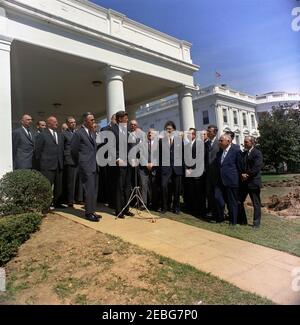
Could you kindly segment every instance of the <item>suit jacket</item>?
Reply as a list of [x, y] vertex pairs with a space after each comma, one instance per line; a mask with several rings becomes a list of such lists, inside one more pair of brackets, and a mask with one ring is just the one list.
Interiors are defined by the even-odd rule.
[[[130, 135], [130, 133], [127, 128], [126, 131], [126, 136], [122, 137], [118, 136], [120, 135], [119, 125], [117, 124], [113, 124], [110, 129], [114, 134], [115, 138], [115, 142], [113, 146], [110, 146], [110, 150], [109, 148], [110, 153], [114, 152], [115, 150], [116, 154], [116, 160], [121, 159], [124, 161], [128, 158], [128, 156], [126, 157], [123, 156], [123, 154], [126, 154], [126, 152], [121, 152], [123, 151], [119, 149], [122, 145], [125, 149], [127, 145], [127, 155], [130, 150], [135, 144], [131, 143], [128, 143], [128, 139]], [[120, 140], [124, 142], [120, 143]], [[127, 160], [127, 165], [129, 165], [128, 162]]]
[[219, 182], [221, 182], [224, 186], [233, 188], [237, 188], [239, 187], [240, 177], [240, 173], [242, 170], [242, 154], [241, 150], [234, 146], [231, 146], [222, 164], [221, 161], [223, 150], [220, 150], [217, 155], [217, 162], [219, 174]]
[[251, 151], [249, 155], [247, 151], [243, 152], [243, 162], [244, 164], [243, 173], [248, 173], [249, 177], [246, 181], [242, 182], [242, 185], [247, 187], [251, 189], [260, 188], [262, 187], [261, 178], [261, 170], [263, 166], [263, 157], [261, 151], [254, 147]]
[[218, 173], [217, 155], [220, 150], [219, 145], [218, 139], [216, 138], [212, 146], [210, 146], [210, 141], [205, 142], [206, 147], [207, 159], [206, 157], [207, 166], [206, 164], [207, 170], [206, 168], [208, 182], [209, 181], [213, 186], [217, 185], [219, 172]]
[[[173, 173], [173, 171], [176, 175], [180, 176], [183, 175], [184, 165], [184, 147], [183, 140], [180, 138], [179, 140], [175, 141], [175, 137], [178, 137], [175, 134], [174, 139], [172, 145], [169, 147], [169, 144], [166, 142], [170, 140], [167, 136], [159, 140], [159, 151], [160, 167], [161, 175], [169, 175]], [[163, 166], [163, 155], [162, 151], [163, 147], [165, 148], [170, 148], [170, 162], [169, 166]], [[182, 155], [180, 163], [181, 164], [180, 166], [178, 162], [176, 166], [175, 165], [175, 156], [174, 156], [179, 149], [181, 144]]]
[[64, 145], [64, 165], [67, 166], [75, 166], [71, 153], [71, 141], [75, 133], [75, 129], [73, 133], [71, 130], [67, 129], [66, 131], [62, 132], [62, 137]]
[[75, 132], [72, 138], [70, 146], [71, 148], [71, 155], [75, 165], [79, 167], [79, 171], [86, 174], [93, 173], [97, 171], [97, 167], [96, 158], [97, 150], [96, 137], [94, 131], [92, 134], [92, 139], [88, 134], [83, 126], [76, 132]]
[[40, 170], [58, 170], [56, 169], [63, 170], [63, 161], [64, 145], [63, 141], [62, 134], [57, 132], [58, 145], [54, 138], [48, 128], [47, 128], [36, 137], [35, 150], [35, 157], [38, 164]]
[[33, 163], [34, 143], [35, 137], [31, 130], [30, 130], [32, 137], [31, 139], [26, 132], [23, 127], [21, 127], [14, 130], [13, 130], [12, 134], [13, 156], [13, 168], [16, 169], [32, 169], [33, 167]]
[[[158, 174], [159, 166], [159, 141], [155, 139], [150, 147], [148, 138], [146, 144], [141, 146], [141, 150], [139, 152], [140, 160], [140, 164], [139, 168], [141, 172], [142, 172], [146, 175], [150, 174], [154, 176]], [[147, 167], [146, 168], [147, 163], [153, 163], [153, 167], [152, 168], [150, 172]], [[151, 162], [151, 158], [152, 156], [152, 160]]]

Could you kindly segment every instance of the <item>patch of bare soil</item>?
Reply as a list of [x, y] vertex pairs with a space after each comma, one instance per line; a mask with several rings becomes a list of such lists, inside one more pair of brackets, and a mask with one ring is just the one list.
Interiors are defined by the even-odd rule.
[[267, 208], [271, 211], [278, 212], [276, 213], [280, 216], [289, 217], [300, 217], [300, 189], [298, 188], [286, 195], [281, 197], [277, 195], [273, 195], [270, 197], [270, 201], [271, 202], [267, 203]]
[[[159, 266], [159, 259], [151, 254], [139, 253], [137, 247], [130, 245], [110, 236], [95, 231], [53, 214], [46, 217], [43, 222], [40, 231], [36, 233], [20, 248], [18, 256], [9, 262], [6, 266], [6, 271], [8, 278], [8, 290], [5, 300], [2, 293], [2, 303], [23, 304], [100, 304], [111, 304], [142, 303], [143, 295], [134, 295], [134, 290], [139, 291], [147, 290], [151, 287], [148, 281], [144, 281], [144, 274], [151, 273], [151, 265]], [[144, 301], [144, 303], [151, 303], [151, 301]]]
[[267, 182], [266, 181], [263, 185], [263, 187], [300, 187], [300, 176], [294, 176], [294, 177], [290, 179], [286, 179], [278, 181], [279, 180]]

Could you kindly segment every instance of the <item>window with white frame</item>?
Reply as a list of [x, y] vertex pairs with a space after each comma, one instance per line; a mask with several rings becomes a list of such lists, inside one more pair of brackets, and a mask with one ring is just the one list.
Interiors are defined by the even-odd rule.
[[243, 126], [246, 127], [247, 125], [247, 114], [246, 113], [242, 113], [243, 121]]
[[255, 118], [254, 114], [251, 114], [251, 125], [252, 129], [255, 129]]
[[235, 135], [235, 141], [237, 145], [240, 145], [240, 136], [239, 135]]
[[235, 109], [233, 112], [233, 115], [234, 125], [238, 125], [238, 113]]
[[227, 110], [226, 108], [223, 108], [222, 113], [223, 111], [223, 123], [227, 124], [228, 123], [228, 119]]
[[209, 113], [206, 109], [204, 112], [203, 110], [203, 125], [205, 125], [209, 124]]

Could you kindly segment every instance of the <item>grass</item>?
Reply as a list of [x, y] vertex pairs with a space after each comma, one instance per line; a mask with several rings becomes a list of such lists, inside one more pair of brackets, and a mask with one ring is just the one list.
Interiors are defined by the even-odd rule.
[[[213, 222], [208, 222], [184, 213], [177, 215], [170, 213], [166, 213], [164, 217], [180, 222], [204, 229], [208, 230], [246, 241], [287, 252], [294, 255], [300, 256], [300, 219], [287, 220], [268, 214], [262, 214], [262, 220], [260, 229], [255, 230], [250, 226], [244, 226], [238, 225], [235, 227], [230, 227], [228, 223], [217, 224]], [[248, 216], [253, 214], [248, 209]]]
[[265, 174], [267, 175], [262, 175], [262, 182], [264, 183], [269, 182], [273, 182], [285, 180], [290, 180], [296, 176], [300, 176], [300, 174]]

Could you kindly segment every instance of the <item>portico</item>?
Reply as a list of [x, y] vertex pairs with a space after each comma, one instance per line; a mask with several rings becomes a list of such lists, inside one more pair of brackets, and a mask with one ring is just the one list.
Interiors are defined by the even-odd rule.
[[21, 115], [25, 113], [31, 114], [35, 120], [46, 118], [50, 114], [56, 115], [61, 123], [69, 114], [79, 118], [84, 111], [93, 111], [97, 118], [110, 118], [117, 110], [127, 109], [131, 118], [135, 116], [135, 112], [140, 105], [175, 93], [180, 93], [182, 125], [184, 129], [194, 126], [191, 91], [194, 87], [193, 73], [199, 69], [192, 62], [190, 54], [191, 44], [174, 38], [129, 19], [120, 13], [102, 8], [87, 1], [77, 0], [0, 0], [0, 111], [4, 122], [0, 132], [0, 136], [3, 142], [0, 166], [0, 177], [6, 172], [12, 169], [11, 140], [11, 129], [16, 126]]

